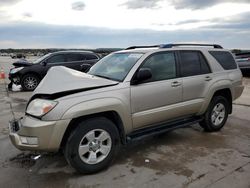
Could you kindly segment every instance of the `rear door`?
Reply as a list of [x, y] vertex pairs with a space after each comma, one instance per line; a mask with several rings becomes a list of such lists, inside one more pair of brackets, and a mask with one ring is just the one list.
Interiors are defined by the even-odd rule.
[[85, 59], [83, 63], [81, 65], [81, 71], [84, 72], [88, 71], [90, 67], [94, 65], [95, 63], [99, 61], [99, 57], [97, 55], [89, 53], [90, 54], [85, 54]]
[[81, 71], [81, 67], [82, 63], [86, 60], [86, 56], [82, 54], [78, 53], [69, 53], [65, 54], [66, 58], [66, 62], [64, 63], [64, 67], [65, 66], [72, 69], [76, 70]]
[[66, 62], [65, 66], [79, 71], [85, 72], [99, 60], [99, 59], [95, 54], [87, 53], [71, 53], [67, 54], [66, 55]]
[[212, 75], [211, 70], [207, 61], [201, 51], [182, 50], [184, 51], [178, 51], [179, 55], [180, 72], [182, 79], [183, 77], [183, 101], [185, 105], [189, 107], [185, 114], [186, 115], [196, 114], [200, 109], [204, 101], [206, 93], [208, 92], [211, 81], [213, 79]]

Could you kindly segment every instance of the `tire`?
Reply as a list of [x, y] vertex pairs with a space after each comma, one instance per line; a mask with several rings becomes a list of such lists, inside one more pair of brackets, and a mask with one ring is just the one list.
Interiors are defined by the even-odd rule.
[[227, 120], [229, 112], [230, 105], [228, 101], [225, 97], [221, 96], [214, 96], [210, 103], [210, 104], [205, 114], [204, 120], [200, 122], [200, 126], [206, 131], [209, 132], [213, 132], [218, 131], [223, 127]]
[[11, 91], [12, 90], [13, 82], [11, 81], [8, 85], [8, 90]]
[[23, 76], [21, 83], [21, 85], [24, 91], [32, 91], [37, 87], [40, 82], [40, 78], [37, 76], [33, 74], [27, 74]]
[[[80, 122], [75, 130], [71, 134], [68, 139], [66, 145], [64, 149], [64, 153], [65, 157], [69, 164], [79, 172], [84, 174], [88, 174], [95, 173], [104, 169], [108, 167], [114, 159], [119, 150], [120, 144], [119, 132], [113, 122], [103, 117], [96, 117], [98, 118], [93, 118]], [[79, 149], [82, 148], [82, 150]]]

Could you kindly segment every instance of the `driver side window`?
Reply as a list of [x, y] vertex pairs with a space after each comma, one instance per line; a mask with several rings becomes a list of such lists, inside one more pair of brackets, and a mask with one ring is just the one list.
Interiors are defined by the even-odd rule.
[[141, 68], [148, 68], [151, 70], [152, 74], [152, 78], [146, 81], [147, 82], [151, 82], [176, 78], [176, 65], [175, 56], [174, 52], [166, 52], [162, 53], [158, 53], [153, 55], [147, 59]]

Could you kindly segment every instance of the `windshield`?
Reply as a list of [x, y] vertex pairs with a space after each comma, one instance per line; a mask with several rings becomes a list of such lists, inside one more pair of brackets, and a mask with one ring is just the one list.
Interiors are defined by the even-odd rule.
[[93, 66], [88, 73], [92, 75], [118, 81], [123, 81], [128, 73], [138, 60], [142, 57], [143, 53], [115, 53], [105, 57]]
[[35, 64], [39, 63], [45, 59], [49, 56], [50, 56], [51, 53], [47, 54], [41, 57], [34, 61], [33, 60], [33, 64]]

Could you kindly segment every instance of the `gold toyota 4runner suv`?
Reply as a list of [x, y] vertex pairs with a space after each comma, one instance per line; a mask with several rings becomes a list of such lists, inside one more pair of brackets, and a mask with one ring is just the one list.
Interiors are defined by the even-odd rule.
[[10, 138], [13, 144], [20, 150], [28, 150], [56, 152], [61, 148], [69, 164], [81, 173], [93, 173], [108, 167], [114, 158], [121, 144], [126, 144], [131, 141], [154, 135], [193, 124], [198, 123], [207, 131], [219, 131], [227, 121], [228, 115], [232, 113], [232, 101], [239, 97], [243, 92], [242, 75], [230, 51], [223, 49], [220, 45], [212, 44], [166, 44], [153, 46], [134, 46], [111, 54], [102, 59], [90, 69], [88, 73], [83, 73], [61, 66], [51, 68], [34, 92], [27, 105], [25, 116], [18, 120], [11, 120], [10, 125]]

